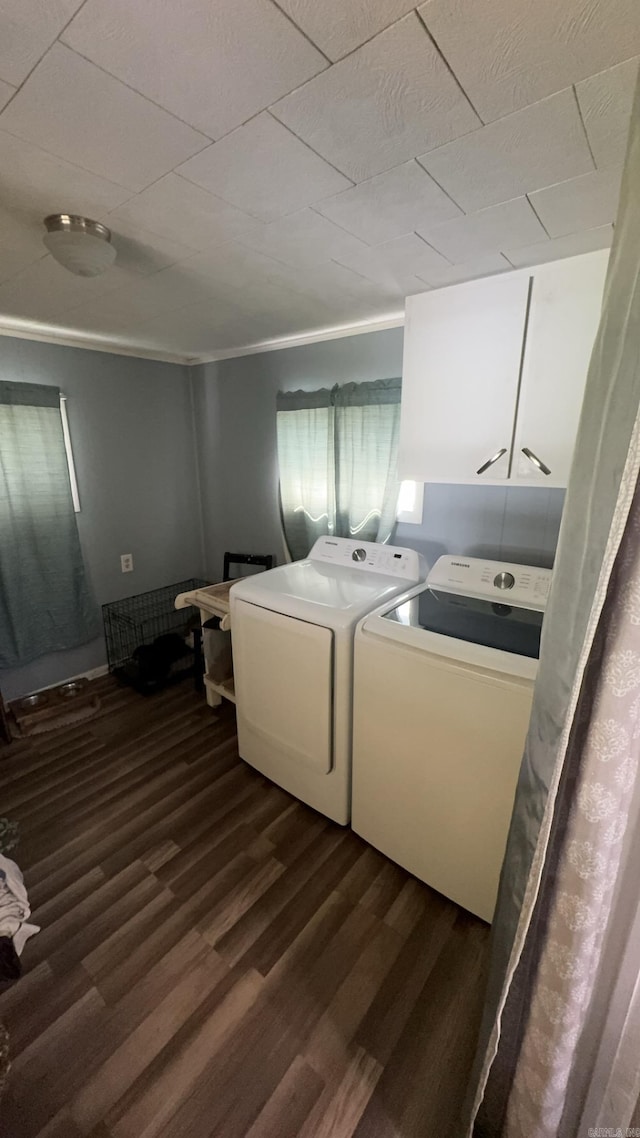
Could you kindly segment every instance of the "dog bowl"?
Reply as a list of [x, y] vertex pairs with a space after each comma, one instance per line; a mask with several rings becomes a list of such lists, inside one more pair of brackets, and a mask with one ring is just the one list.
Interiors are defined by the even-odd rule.
[[34, 694], [24, 698], [20, 702], [20, 707], [26, 711], [33, 710], [47, 702], [47, 696], [43, 694]]
[[70, 682], [61, 686], [59, 690], [60, 697], [71, 698], [77, 696], [82, 690], [82, 684], [75, 682]]

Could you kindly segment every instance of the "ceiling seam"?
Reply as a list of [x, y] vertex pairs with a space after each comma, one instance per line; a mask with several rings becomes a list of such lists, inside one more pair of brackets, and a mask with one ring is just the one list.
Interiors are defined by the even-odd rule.
[[[538, 192], [536, 191], [530, 191], [525, 194], [525, 197], [529, 205], [544, 231], [548, 239], [551, 240], [551, 235], [541, 217], [530, 198], [528, 193]], [[542, 188], [548, 188], [547, 186]]]
[[[423, 28], [425, 27], [416, 9], [414, 8], [388, 25], [361, 42], [357, 46], [335, 61], [330, 61], [331, 65], [330, 68], [325, 69], [301, 83], [292, 89], [273, 103], [269, 104], [267, 109], [272, 113], [274, 118], [283, 125], [287, 125], [278, 116], [275, 109], [281, 101], [283, 101], [291, 95], [296, 93], [321, 76], [328, 73], [331, 68], [337, 67], [342, 63], [349, 59], [364, 47], [371, 43], [377, 38], [383, 35], [392, 28], [406, 20], [412, 15], [416, 14]], [[454, 74], [458, 87], [459, 85], [457, 79]], [[467, 99], [466, 93], [463, 93]], [[339, 172], [344, 173], [340, 169]]]
[[595, 171], [598, 169], [594, 154], [591, 145], [577, 94], [576, 84], [572, 84], [571, 88], [580, 122], [584, 136]]
[[[334, 63], [324, 51], [306, 32], [278, 2], [278, 0], [271, 0], [272, 6], [276, 8], [279, 13], [284, 16], [287, 21], [295, 28], [312, 47], [320, 53], [330, 66]], [[321, 72], [316, 73], [321, 75]]]
[[[55, 43], [59, 41], [61, 36], [85, 5], [89, 0], [83, 0], [79, 7], [72, 15], [55, 37], [47, 46], [23, 79], [15, 89], [8, 102], [4, 104], [0, 111], [0, 115], [4, 112], [24, 85], [28, 80]], [[15, 86], [12, 82], [9, 86]]]
[[[265, 109], [277, 123], [283, 126], [299, 141], [330, 166], [338, 173], [349, 180], [354, 186], [359, 184], [341, 169], [319, 152], [309, 145], [309, 143], [294, 131], [291, 126], [283, 122], [275, 113], [274, 108], [278, 105], [275, 103], [270, 105]], [[301, 88], [296, 88], [293, 90], [298, 90]], [[306, 81], [311, 82], [312, 80]]]
[[143, 191], [136, 191], [101, 174], [97, 174], [93, 171], [86, 168], [71, 160], [41, 146], [7, 128], [2, 121], [2, 112], [0, 112], [0, 134], [4, 133], [24, 144], [47, 155], [52, 158], [75, 169], [80, 170], [89, 175], [103, 182], [120, 190], [124, 191], [134, 197]]
[[[318, 151], [307, 141], [300, 136], [287, 124], [278, 119], [276, 115], [272, 113], [271, 107], [277, 104], [273, 104], [267, 107], [261, 113], [266, 113], [277, 123], [282, 126], [295, 138], [314, 154], [334, 170], [349, 181], [353, 187], [358, 184], [348, 175], [344, 171], [339, 169], [331, 160], [327, 158]], [[347, 191], [337, 191], [341, 193]]]
[[427, 25], [420, 11], [416, 9], [416, 13], [428, 37], [459, 90], [478, 119], [481, 125], [486, 125], [485, 121], [480, 114], [449, 62], [444, 52], [440, 47], [435, 37]]
[[[442, 193], [460, 210], [462, 216], [469, 216], [463, 208], [430, 171], [425, 166], [424, 167], [417, 156], [414, 160], [427, 174]], [[425, 156], [441, 148], [437, 146], [432, 152], [425, 152]], [[442, 145], [445, 146], [450, 144], [447, 143]], [[453, 218], [449, 220], [457, 220]]]
[[[332, 67], [334, 67], [350, 58], [362, 48], [369, 44], [378, 37], [382, 35], [414, 14], [423, 22], [416, 7], [414, 6], [406, 12], [361, 41], [353, 48], [335, 60], [328, 59]], [[298, 90], [307, 83], [317, 76], [314, 76], [289, 92], [281, 98], [286, 98], [290, 94]], [[318, 46], [312, 40], [313, 46]], [[318, 75], [323, 74], [323, 72], [319, 72]], [[273, 1], [278, 4], [278, 0]], [[347, 4], [350, 1], [346, 0]]]
[[[414, 162], [418, 168], [443, 194], [456, 208], [462, 210], [462, 215], [466, 216], [462, 208], [425, 167], [418, 161], [417, 157], [413, 157], [386, 169], [359, 182], [355, 182], [350, 189], [361, 188], [372, 181]], [[346, 189], [310, 204], [307, 208], [328, 220], [349, 235], [361, 241], [370, 247], [375, 247], [386, 242], [371, 243], [361, 238], [332, 218], [328, 218], [318, 207], [325, 201], [330, 201], [351, 191]], [[396, 236], [403, 236], [407, 234], [400, 234]], [[413, 232], [409, 229], [406, 233]], [[456, 220], [455, 217], [449, 220]]]
[[[244, 122], [216, 140], [212, 145], [216, 145], [256, 119], [262, 114], [267, 114], [276, 124], [284, 129], [290, 134], [308, 150], [341, 176], [351, 183], [349, 188], [353, 188], [357, 183], [316, 150], [305, 140], [300, 137], [288, 126], [271, 113], [270, 107], [266, 106], [254, 114]], [[172, 172], [190, 184], [204, 190], [228, 205], [246, 214], [251, 219], [261, 222], [266, 225], [292, 215], [301, 209], [310, 207], [316, 203], [315, 201], [275, 218], [265, 219], [240, 206], [219, 194], [207, 189], [202, 183], [197, 182], [179, 169], [183, 163], [173, 168]], [[338, 193], [348, 192], [346, 188]], [[319, 202], [325, 199], [315, 199]], [[337, 195], [326, 195], [332, 197]]]
[[127, 89], [150, 104], [197, 134], [201, 135], [206, 141], [207, 145], [189, 157], [193, 157], [200, 153], [216, 140], [199, 128], [194, 126], [134, 87], [128, 82], [122, 79], [69, 44], [62, 40], [58, 40], [63, 47]]
[[456, 267], [456, 262], [452, 261], [449, 257], [443, 254], [428, 241], [418, 232], [414, 230], [414, 235], [436, 254], [444, 259], [452, 267]]

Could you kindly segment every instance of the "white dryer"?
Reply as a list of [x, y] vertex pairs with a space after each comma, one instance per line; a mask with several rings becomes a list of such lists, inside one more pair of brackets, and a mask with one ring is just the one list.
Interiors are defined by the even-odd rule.
[[440, 557], [421, 588], [412, 590], [394, 606], [388, 605], [361, 621], [355, 638], [352, 826], [366, 840], [429, 885], [488, 922], [492, 920], [515, 791], [531, 709], [543, 614], [551, 582], [551, 570], [463, 557]]
[[230, 591], [231, 620], [239, 751], [242, 758], [298, 798], [339, 823], [346, 824], [350, 818], [353, 640], [356, 623], [367, 613], [424, 579], [423, 559], [413, 550], [341, 538], [318, 538], [308, 558], [235, 582]]

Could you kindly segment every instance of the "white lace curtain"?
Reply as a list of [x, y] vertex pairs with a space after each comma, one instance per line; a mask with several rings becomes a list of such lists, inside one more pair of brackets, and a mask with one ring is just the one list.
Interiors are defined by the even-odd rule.
[[399, 490], [396, 471], [400, 415], [401, 379], [391, 379], [358, 384], [352, 383], [312, 392], [279, 393], [277, 404], [277, 429], [282, 521], [289, 552], [294, 560], [306, 557], [316, 538], [326, 534], [386, 542], [391, 535], [395, 521]]

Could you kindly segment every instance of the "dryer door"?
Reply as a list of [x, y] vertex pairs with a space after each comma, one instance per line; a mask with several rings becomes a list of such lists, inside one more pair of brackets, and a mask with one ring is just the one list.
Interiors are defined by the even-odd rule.
[[303, 766], [317, 774], [326, 774], [331, 770], [333, 758], [333, 632], [329, 629], [274, 612], [246, 602], [238, 602], [235, 608], [232, 627], [235, 686], [238, 720], [239, 749], [242, 758], [268, 773], [264, 760], [282, 762], [284, 769], [292, 763]]

